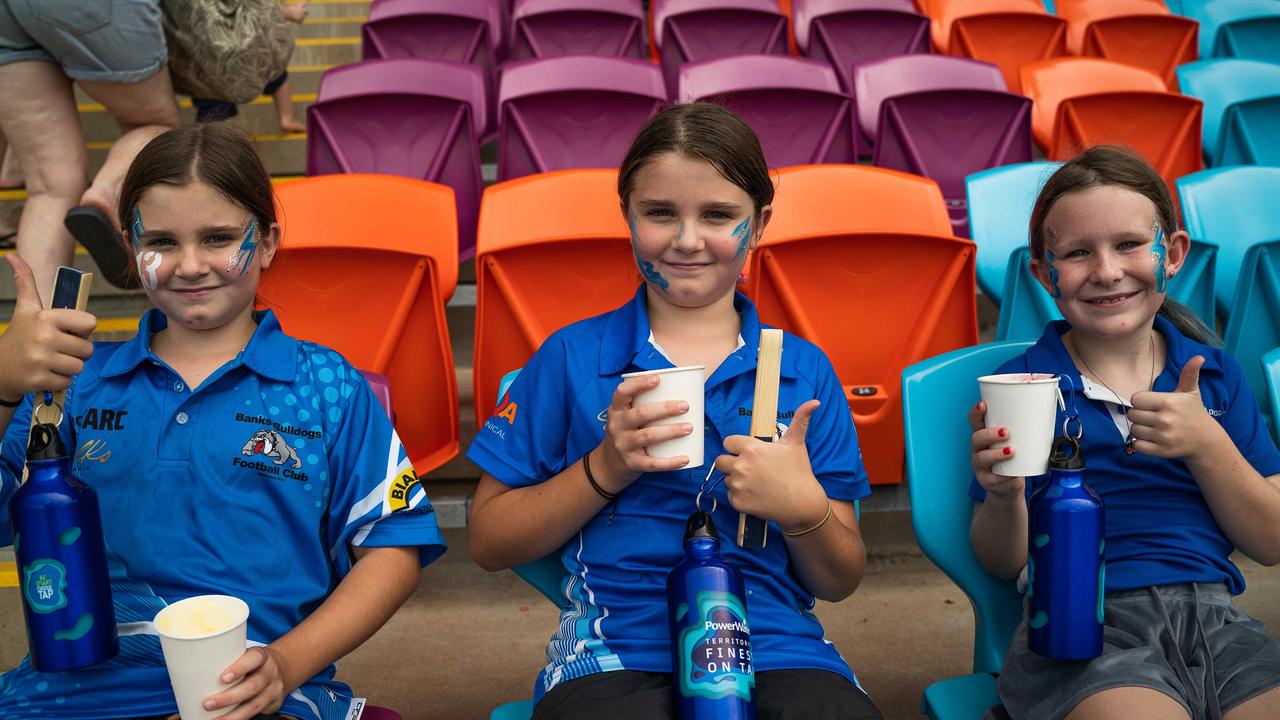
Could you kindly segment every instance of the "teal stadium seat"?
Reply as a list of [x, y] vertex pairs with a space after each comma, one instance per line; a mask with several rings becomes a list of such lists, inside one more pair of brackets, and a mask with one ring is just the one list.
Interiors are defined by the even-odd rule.
[[1280, 62], [1280, 43], [1275, 42], [1280, 35], [1280, 4], [1273, 0], [1180, 0], [1178, 12], [1200, 22], [1200, 58], [1229, 57], [1253, 59], [1271, 62]]
[[1176, 71], [1181, 91], [1204, 102], [1202, 139], [1206, 163], [1212, 167], [1247, 164], [1280, 166], [1280, 144], [1274, 140], [1280, 132], [1280, 65], [1256, 60], [1228, 59], [1210, 59], [1180, 65]]
[[1267, 387], [1267, 398], [1260, 402], [1266, 402], [1269, 407], [1269, 414], [1272, 419], [1271, 429], [1274, 437], [1280, 443], [1280, 346], [1264, 355], [1262, 359]]
[[1224, 335], [1225, 350], [1238, 360], [1243, 367], [1245, 376], [1259, 403], [1261, 411], [1275, 432], [1277, 417], [1271, 412], [1265, 399], [1268, 395], [1264, 356], [1280, 346], [1280, 239], [1272, 241], [1256, 244], [1249, 248], [1242, 264], [1230, 315]]
[[977, 283], [983, 292], [998, 306], [1002, 304], [1006, 272], [1011, 251], [1027, 245], [1030, 215], [1035, 201], [1044, 183], [1061, 164], [1056, 162], [1032, 162], [996, 167], [969, 175], [966, 179], [966, 197], [968, 205], [970, 236], [977, 246], [976, 267]]
[[1026, 350], [1031, 343], [993, 343], [960, 349], [919, 362], [903, 370], [903, 385], [907, 483], [909, 487], [913, 526], [917, 542], [930, 560], [952, 579], [969, 598], [976, 617], [972, 674], [936, 681], [925, 689], [920, 712], [933, 720], [974, 720], [998, 702], [994, 684], [1013, 633], [1022, 616], [1022, 601], [1013, 581], [997, 580], [981, 567], [968, 540], [973, 503], [967, 492], [972, 476], [970, 456], [971, 431], [967, 422], [968, 411], [979, 398], [977, 377], [991, 373], [996, 367]]
[[1205, 170], [1179, 178], [1176, 183], [1185, 226], [1193, 241], [1204, 241], [1218, 246], [1217, 262], [1213, 285], [1219, 314], [1229, 321], [1229, 307], [1234, 297], [1236, 282], [1246, 251], [1254, 244], [1280, 238], [1280, 212], [1276, 212], [1276, 202], [1280, 195], [1280, 167], [1238, 166]]

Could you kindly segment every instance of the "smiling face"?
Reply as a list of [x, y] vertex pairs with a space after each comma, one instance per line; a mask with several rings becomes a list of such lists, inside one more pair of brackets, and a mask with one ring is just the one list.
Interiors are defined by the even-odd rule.
[[652, 157], [636, 174], [627, 205], [622, 208], [631, 229], [632, 250], [652, 296], [682, 307], [704, 307], [732, 293], [750, 248], [756, 244], [772, 213], [769, 205], [756, 214], [753, 201], [746, 191], [724, 178], [710, 163], [674, 151]]
[[1190, 245], [1186, 232], [1178, 231], [1169, 236], [1159, 227], [1155, 205], [1143, 195], [1118, 185], [1099, 185], [1061, 195], [1045, 217], [1044, 258], [1033, 258], [1030, 267], [1075, 332], [1098, 337], [1121, 337], [1149, 328], [1165, 297], [1165, 281], [1180, 269]]
[[151, 302], [167, 316], [170, 325], [198, 331], [212, 330], [250, 319], [261, 272], [269, 266], [279, 243], [279, 227], [261, 228], [250, 213], [207, 184], [196, 181], [184, 185], [156, 184], [144, 191], [136, 207], [130, 232], [142, 281]]

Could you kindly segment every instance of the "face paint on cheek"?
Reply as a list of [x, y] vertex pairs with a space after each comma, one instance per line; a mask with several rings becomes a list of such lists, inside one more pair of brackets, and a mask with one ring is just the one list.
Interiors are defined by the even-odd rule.
[[664, 291], [669, 290], [669, 282], [656, 269], [653, 263], [639, 258], [638, 251], [638, 237], [635, 218], [633, 214], [628, 211], [628, 224], [630, 229], [633, 254], [645, 280]]
[[737, 242], [737, 247], [734, 258], [736, 259], [742, 256], [746, 251], [748, 247], [750, 236], [750, 217], [743, 220], [735, 229], [732, 236]]
[[1045, 261], [1048, 272], [1052, 298], [1058, 299], [1062, 297], [1061, 291], [1059, 285], [1059, 273], [1054, 264], [1056, 257], [1051, 249], [1046, 248], [1045, 253]]
[[227, 272], [232, 273], [239, 267], [240, 274], [244, 275], [253, 259], [258, 245], [258, 224], [254, 218], [246, 218], [246, 223], [244, 228], [245, 236], [241, 244], [228, 259]]
[[1162, 293], [1166, 291], [1167, 283], [1167, 273], [1165, 264], [1167, 253], [1167, 248], [1164, 242], [1164, 233], [1163, 228], [1156, 224], [1155, 235], [1150, 251], [1153, 256], [1155, 287], [1156, 292]]
[[141, 252], [141, 237], [145, 230], [143, 224], [140, 208], [135, 206], [131, 227], [132, 243], [136, 254]]
[[155, 290], [158, 286], [157, 272], [162, 262], [162, 258], [159, 253], [152, 251], [140, 251], [135, 256], [139, 275], [142, 281], [144, 288], [148, 290]]

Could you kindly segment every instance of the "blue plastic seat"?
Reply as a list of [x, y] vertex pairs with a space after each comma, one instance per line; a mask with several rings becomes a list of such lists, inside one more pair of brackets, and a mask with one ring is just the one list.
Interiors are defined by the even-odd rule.
[[1231, 59], [1211, 59], [1180, 65], [1176, 71], [1181, 91], [1204, 102], [1202, 140], [1207, 163], [1212, 166], [1245, 164], [1280, 165], [1280, 143], [1275, 142], [1276, 133], [1280, 131], [1280, 65], [1253, 60]]
[[1206, 170], [1179, 178], [1176, 183], [1185, 226], [1194, 243], [1204, 241], [1218, 246], [1217, 265], [1214, 280], [1214, 289], [1219, 314], [1229, 320], [1229, 306], [1235, 293], [1236, 281], [1246, 251], [1254, 244], [1280, 238], [1280, 212], [1276, 212], [1276, 202], [1280, 195], [1280, 167], [1239, 166]]
[[1280, 35], [1280, 4], [1272, 0], [1179, 0], [1180, 9], [1174, 10], [1200, 22], [1200, 58], [1225, 57], [1246, 58], [1280, 63], [1280, 43], [1275, 42]]
[[976, 378], [990, 373], [1001, 364], [1028, 349], [1030, 343], [992, 343], [957, 350], [916, 363], [903, 371], [904, 417], [906, 445], [906, 468], [915, 536], [926, 556], [956, 583], [971, 601], [975, 618], [973, 674], [934, 682], [924, 691], [921, 712], [934, 720], [973, 720], [998, 702], [993, 675], [1000, 670], [1013, 633], [1022, 616], [1022, 603], [1013, 581], [998, 580], [980, 566], [968, 539], [973, 503], [967, 492], [972, 477], [967, 412], [980, 397]]
[[1269, 395], [1264, 366], [1264, 356], [1280, 346], [1280, 239], [1254, 245], [1245, 253], [1224, 338], [1224, 347], [1243, 367], [1245, 376], [1259, 402], [1260, 409], [1275, 429], [1277, 417], [1270, 413], [1265, 398]]
[[1267, 388], [1267, 397], [1265, 401], [1259, 400], [1269, 406], [1269, 414], [1273, 436], [1280, 442], [1280, 346], [1263, 355], [1262, 360]]
[[1027, 245], [1031, 210], [1043, 184], [1062, 163], [1053, 162], [1031, 162], [993, 168], [969, 175], [966, 179], [966, 193], [968, 208], [970, 236], [977, 247], [976, 265], [977, 283], [984, 293], [998, 305], [1002, 305], [1006, 273], [1010, 255], [1016, 249]]

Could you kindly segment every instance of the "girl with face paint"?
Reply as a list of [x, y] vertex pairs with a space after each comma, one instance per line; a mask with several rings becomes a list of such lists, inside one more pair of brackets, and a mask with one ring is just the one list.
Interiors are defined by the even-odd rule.
[[[63, 443], [76, 452], [75, 473], [100, 496], [117, 619], [122, 628], [121, 655], [105, 665], [56, 675], [33, 673], [27, 663], [0, 677], [0, 718], [59, 712], [83, 718], [118, 717], [162, 720], [175, 710], [152, 618], [167, 604], [202, 594], [232, 594], [249, 604], [248, 651], [221, 672], [228, 688], [205, 697], [202, 707], [227, 720], [342, 718], [359, 711], [350, 687], [333, 680], [333, 662], [372, 635], [417, 587], [421, 567], [445, 550], [436, 520], [394, 429], [361, 375], [334, 351], [287, 336], [271, 311], [255, 311], [255, 294], [282, 241], [270, 178], [245, 131], [227, 123], [184, 126], [160, 135], [139, 153], [124, 179], [118, 212], [144, 288], [152, 304], [132, 341], [89, 345], [94, 317], [74, 310], [40, 311], [29, 269], [10, 255], [21, 300], [13, 322], [0, 340], [0, 427], [9, 426], [0, 455], [0, 504], [7, 504], [22, 463], [21, 450], [32, 406], [23, 394], [68, 388]], [[7, 512], [0, 512], [0, 542], [12, 542]]]
[[[1232, 604], [1231, 596], [1244, 590], [1243, 576], [1229, 557], [1236, 548], [1263, 565], [1280, 563], [1280, 457], [1237, 362], [1222, 351], [1212, 332], [1165, 293], [1187, 258], [1190, 240], [1180, 228], [1168, 187], [1145, 161], [1119, 148], [1095, 147], [1059, 168], [1043, 187], [1033, 210], [1030, 229], [1031, 269], [1065, 318], [1047, 326], [1039, 343], [995, 372], [1048, 372], [1071, 379], [1060, 384], [1068, 407], [1078, 409], [1088, 483], [1103, 499], [1105, 515], [1104, 653], [1091, 661], [1056, 661], [1034, 655], [1027, 649], [1025, 620], [1013, 640], [998, 684], [1002, 701], [1013, 718], [1174, 717], [1248, 719], [1280, 716], [1280, 643]], [[983, 402], [971, 409], [974, 510], [970, 534], [978, 559], [993, 576], [1014, 579], [1026, 566], [1028, 529], [1027, 498], [1042, 479], [994, 475], [993, 464], [1017, 453], [1018, 439], [1008, 428], [985, 427]]]

